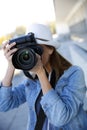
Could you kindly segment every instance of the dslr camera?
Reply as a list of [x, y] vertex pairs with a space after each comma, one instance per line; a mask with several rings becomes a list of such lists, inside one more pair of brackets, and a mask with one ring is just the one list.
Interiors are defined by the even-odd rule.
[[27, 33], [29, 34], [25, 35], [15, 38], [9, 40], [9, 44], [13, 44], [11, 43], [16, 42], [16, 45], [12, 48], [18, 48], [18, 50], [13, 54], [12, 58], [12, 62], [15, 68], [20, 69], [24, 71], [27, 71], [31, 69], [36, 65], [37, 61], [38, 60], [36, 55], [38, 55], [36, 54], [42, 55], [43, 52], [43, 48], [38, 44], [37, 44], [35, 36], [34, 38], [34, 33], [30, 32], [32, 33]]

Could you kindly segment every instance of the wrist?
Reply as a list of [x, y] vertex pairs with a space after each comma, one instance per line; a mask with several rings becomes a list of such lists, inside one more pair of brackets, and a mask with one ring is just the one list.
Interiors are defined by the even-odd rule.
[[37, 73], [37, 76], [41, 78], [43, 75], [46, 75], [44, 68], [40, 68]]
[[15, 69], [13, 65], [9, 64], [8, 65], [7, 70], [5, 75], [2, 81], [3, 86], [7, 86], [5, 87], [9, 86], [8, 87], [12, 85], [12, 81]]
[[8, 66], [8, 70], [13, 71], [15, 70], [15, 67], [11, 64], [13, 63], [9, 63]]
[[2, 80], [1, 85], [1, 87], [11, 87], [12, 86], [12, 82], [7, 82], [5, 81], [4, 83], [4, 80]]

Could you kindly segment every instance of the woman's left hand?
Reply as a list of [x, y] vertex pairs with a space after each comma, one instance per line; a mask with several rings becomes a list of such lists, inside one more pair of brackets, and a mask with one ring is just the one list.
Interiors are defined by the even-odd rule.
[[31, 72], [38, 75], [42, 70], [43, 69], [43, 65], [41, 60], [41, 56], [37, 54], [37, 61], [36, 65], [29, 71]]

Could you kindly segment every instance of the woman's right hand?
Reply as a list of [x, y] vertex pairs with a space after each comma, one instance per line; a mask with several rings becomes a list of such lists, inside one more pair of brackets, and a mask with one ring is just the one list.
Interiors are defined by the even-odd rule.
[[8, 62], [8, 65], [13, 67], [12, 61], [12, 57], [13, 55], [17, 50], [17, 48], [10, 49], [16, 45], [16, 43], [15, 42], [11, 44], [9, 44], [9, 41], [5, 41], [4, 43], [3, 41], [2, 48], [4, 52], [4, 54]]
[[13, 48], [12, 50], [12, 46], [13, 47], [17, 44], [15, 43], [9, 44], [9, 41], [5, 41], [2, 46], [2, 48], [4, 52], [4, 54], [8, 62], [8, 67], [5, 75], [2, 81], [2, 85], [5, 86], [11, 86], [13, 77], [14, 75], [15, 68], [12, 63], [12, 58], [13, 54], [17, 51], [17, 48]]

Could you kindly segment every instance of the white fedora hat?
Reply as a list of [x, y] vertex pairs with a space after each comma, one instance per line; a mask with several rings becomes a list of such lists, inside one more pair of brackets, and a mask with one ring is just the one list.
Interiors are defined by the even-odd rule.
[[[40, 24], [34, 23], [36, 24], [31, 24], [28, 29], [27, 32], [27, 33], [31, 32], [34, 33], [36, 40], [38, 44], [43, 44], [53, 46], [57, 49], [58, 49], [59, 45], [59, 43], [54, 39], [53, 38], [50, 28], [46, 25]], [[38, 38], [38, 39], [37, 40], [37, 38]]]

